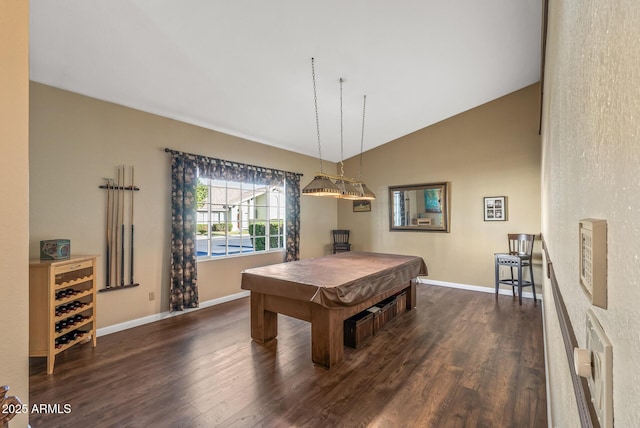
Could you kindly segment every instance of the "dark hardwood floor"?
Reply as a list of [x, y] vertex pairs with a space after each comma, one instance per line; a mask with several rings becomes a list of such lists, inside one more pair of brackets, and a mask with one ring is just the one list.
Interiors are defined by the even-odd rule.
[[541, 307], [525, 298], [521, 307], [510, 295], [495, 299], [494, 294], [418, 285], [418, 308], [398, 316], [377, 335], [357, 349], [345, 348], [345, 360], [329, 370], [312, 365], [309, 323], [279, 315], [279, 339], [265, 346], [250, 340], [249, 299], [239, 300], [98, 338], [98, 348], [80, 344], [57, 357], [54, 373], [47, 376], [44, 358], [30, 358], [30, 404], [60, 404], [60, 413], [30, 414], [31, 428], [68, 427], [366, 427], [547, 427]]

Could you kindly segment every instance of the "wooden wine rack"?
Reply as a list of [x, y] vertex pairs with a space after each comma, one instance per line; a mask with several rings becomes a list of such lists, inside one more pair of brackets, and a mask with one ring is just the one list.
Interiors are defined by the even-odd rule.
[[79, 343], [91, 341], [94, 347], [97, 345], [96, 332], [96, 256], [77, 256], [64, 260], [31, 260], [29, 280], [30, 288], [30, 322], [29, 331], [30, 357], [47, 357], [47, 374], [53, 373], [56, 355]]

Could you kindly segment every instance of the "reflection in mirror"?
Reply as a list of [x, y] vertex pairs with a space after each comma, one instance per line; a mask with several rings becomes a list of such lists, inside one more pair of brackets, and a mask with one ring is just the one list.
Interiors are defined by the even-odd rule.
[[448, 183], [430, 183], [413, 185], [389, 187], [390, 219], [390, 231], [432, 231], [449, 232], [449, 222]]

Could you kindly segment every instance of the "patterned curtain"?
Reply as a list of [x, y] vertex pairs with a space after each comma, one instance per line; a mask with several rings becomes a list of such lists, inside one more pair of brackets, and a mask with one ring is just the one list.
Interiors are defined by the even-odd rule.
[[402, 220], [402, 226], [408, 226], [409, 224], [409, 219], [408, 217], [409, 213], [406, 206], [407, 202], [409, 202], [409, 198], [405, 198], [405, 191], [401, 191], [400, 194], [400, 213]]
[[196, 233], [197, 214], [196, 207], [196, 191], [198, 175], [206, 178], [242, 182], [253, 182], [257, 184], [279, 186], [285, 183], [287, 212], [286, 217], [286, 250], [285, 261], [299, 260], [300, 232], [300, 174], [238, 163], [165, 149], [165, 151], [171, 153], [172, 185], [172, 218], [170, 310], [175, 311], [198, 307]]
[[285, 179], [286, 205], [287, 210], [286, 217], [286, 251], [285, 260], [286, 262], [299, 260], [300, 242], [300, 175], [295, 173], [285, 172]]
[[407, 220], [405, 202], [405, 197], [404, 199], [405, 191], [394, 191], [393, 194], [394, 202], [393, 200], [394, 212], [394, 226], [404, 226], [408, 225]]
[[200, 176], [206, 178], [242, 182], [252, 182], [256, 184], [278, 186], [282, 185], [285, 179], [285, 172], [246, 164], [241, 164], [218, 159], [201, 156], [195, 156]]
[[172, 193], [171, 197], [172, 217], [170, 280], [170, 311], [181, 311], [187, 308], [197, 308], [199, 303], [197, 281], [196, 228], [196, 205], [197, 163], [194, 159], [179, 153], [171, 152], [171, 177]]

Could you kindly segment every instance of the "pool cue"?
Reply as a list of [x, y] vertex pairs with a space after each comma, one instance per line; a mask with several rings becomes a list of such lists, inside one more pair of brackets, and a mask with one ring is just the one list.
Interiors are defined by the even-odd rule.
[[111, 198], [111, 211], [110, 234], [110, 245], [111, 249], [110, 256], [110, 266], [109, 264], [110, 279], [109, 286], [113, 285], [111, 281], [115, 278], [113, 270], [114, 260], [114, 252], [116, 249], [115, 243], [116, 235], [114, 232], [115, 228], [116, 214], [115, 208], [116, 206], [116, 202], [115, 198], [116, 196], [115, 183], [116, 185], [115, 179], [111, 179], [111, 186], [110, 190]]
[[130, 217], [131, 228], [130, 245], [130, 284], [134, 284], [134, 166], [131, 166], [131, 181]]
[[119, 216], [120, 210], [120, 189], [121, 185], [120, 176], [120, 166], [118, 166], [117, 173], [118, 174], [116, 191], [115, 218], [114, 228], [115, 242], [115, 253], [114, 274], [115, 284], [118, 285], [118, 267], [120, 254], [119, 253], [119, 233], [120, 220]]
[[121, 198], [122, 196], [121, 213], [121, 246], [120, 283], [121, 286], [124, 286], [124, 282], [125, 272], [124, 273], [125, 265], [125, 227], [124, 223], [125, 187], [125, 167], [126, 166], [122, 165], [122, 191]]
[[111, 259], [110, 261], [111, 241], [111, 235], [110, 231], [111, 227], [111, 221], [110, 214], [111, 210], [110, 189], [110, 179], [105, 178], [106, 182], [107, 197], [106, 216], [106, 288], [110, 287], [110, 267]]

